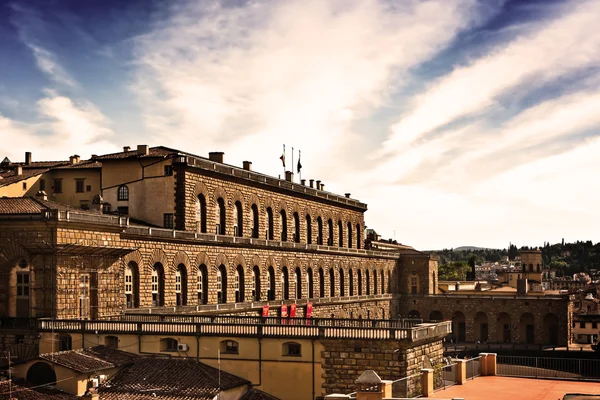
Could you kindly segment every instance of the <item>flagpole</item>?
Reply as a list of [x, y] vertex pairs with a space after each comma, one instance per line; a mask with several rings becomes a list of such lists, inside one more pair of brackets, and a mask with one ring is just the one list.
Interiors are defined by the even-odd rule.
[[[302, 181], [301, 174], [301, 167], [298, 171], [300, 182]], [[299, 162], [300, 164], [301, 156], [301, 150], [299, 150]]]
[[291, 165], [292, 179], [292, 184], [293, 182], [293, 178], [294, 162], [294, 147], [292, 147], [292, 161]]

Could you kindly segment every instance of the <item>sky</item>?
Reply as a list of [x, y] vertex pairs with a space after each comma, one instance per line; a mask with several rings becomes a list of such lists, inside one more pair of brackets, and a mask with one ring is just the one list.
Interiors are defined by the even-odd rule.
[[288, 170], [301, 152], [302, 178], [321, 180], [328, 192], [347, 193], [369, 205], [364, 222], [384, 237], [425, 250], [469, 246], [501, 248], [580, 240], [600, 241], [600, 1], [417, 0], [169, 0], [0, 0], [0, 157], [22, 162], [25, 151], [32, 151], [34, 160], [65, 159], [74, 153], [86, 158], [140, 144], [163, 145], [207, 157], [209, 151], [225, 151], [225, 163], [240, 166], [245, 159], [253, 162], [253, 170], [275, 176], [284, 174], [280, 157], [285, 143]]

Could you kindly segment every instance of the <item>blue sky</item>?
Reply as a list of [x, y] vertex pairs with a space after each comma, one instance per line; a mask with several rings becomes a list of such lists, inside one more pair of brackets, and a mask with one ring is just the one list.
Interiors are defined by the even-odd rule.
[[63, 159], [74, 153], [87, 157], [141, 144], [166, 145], [205, 156], [210, 151], [225, 151], [225, 162], [241, 166], [242, 160], [252, 160], [255, 170], [276, 176], [283, 173], [279, 159], [283, 142], [291, 164], [291, 146], [302, 151], [302, 178], [323, 180], [326, 190], [351, 195], [370, 204], [365, 223], [385, 236], [424, 249], [470, 245], [505, 247], [509, 244], [534, 245], [565, 240], [600, 240], [599, 178], [600, 162], [600, 1], [594, 0], [557, 1], [447, 0], [327, 0], [279, 1], [38, 0], [0, 2], [0, 137], [4, 144], [0, 156], [22, 161], [24, 151], [32, 151], [35, 159]]

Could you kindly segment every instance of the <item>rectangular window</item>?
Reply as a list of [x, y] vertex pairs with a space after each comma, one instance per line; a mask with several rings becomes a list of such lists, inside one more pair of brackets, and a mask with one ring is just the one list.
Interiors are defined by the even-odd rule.
[[417, 294], [418, 292], [417, 277], [415, 276], [411, 276], [411, 293], [413, 294]]
[[128, 208], [129, 207], [124, 206], [120, 206], [116, 208], [119, 215], [129, 215]]
[[86, 191], [89, 192], [91, 192], [91, 187], [92, 189], [91, 185], [87, 185], [86, 187]]
[[40, 191], [45, 191], [46, 189], [46, 183], [44, 179], [40, 179], [39, 184]]
[[28, 298], [29, 296], [29, 291], [30, 287], [29, 284], [29, 280], [30, 276], [28, 272], [23, 272], [25, 273], [17, 273], [17, 297], [22, 298]]
[[172, 213], [168, 213], [170, 214], [164, 214], [164, 227], [169, 229], [173, 229], [174, 225], [174, 217]]
[[585, 329], [586, 325], [586, 323], [584, 322], [580, 322], [580, 327], [581, 329]]
[[592, 329], [597, 329], [598, 327], [598, 323], [596, 322], [592, 322]]
[[62, 193], [62, 178], [55, 178], [53, 182], [53, 189], [54, 193]]
[[90, 282], [90, 278], [89, 274], [81, 274], [79, 281], [79, 308], [80, 312], [79, 314], [80, 318], [85, 318], [89, 317], [89, 300]]
[[85, 181], [84, 179], [75, 179], [76, 187], [76, 193], [84, 193]]
[[172, 176], [173, 174], [173, 169], [172, 165], [165, 165], [164, 168], [164, 175], [167, 176]]
[[24, 190], [28, 189], [27, 188], [27, 183], [25, 182], [22, 183], [23, 189]]

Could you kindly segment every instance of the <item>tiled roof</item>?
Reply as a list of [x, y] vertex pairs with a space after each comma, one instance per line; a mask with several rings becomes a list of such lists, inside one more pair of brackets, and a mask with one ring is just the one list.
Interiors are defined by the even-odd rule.
[[27, 400], [72, 400], [79, 399], [79, 397], [53, 389], [46, 387], [38, 387], [34, 388], [31, 384], [23, 380], [13, 380], [12, 386], [9, 390], [9, 381], [0, 381], [0, 400], [7, 400], [11, 399], [11, 391], [12, 393], [12, 399]]
[[[178, 399], [195, 400], [209, 400], [214, 398], [219, 391], [219, 371], [215, 368], [191, 359], [171, 358], [139, 358], [131, 365], [122, 369], [107, 382], [99, 388], [100, 398], [108, 400], [143, 400], [147, 399], [162, 400]], [[225, 372], [220, 371], [220, 380], [222, 391], [250, 384], [247, 380]]]
[[131, 363], [139, 357], [133, 354], [104, 346], [96, 346], [98, 347], [43, 354], [39, 356], [42, 359], [73, 370], [80, 373], [85, 373], [122, 366]]
[[279, 399], [273, 396], [269, 395], [269, 394], [257, 389], [251, 389], [242, 396], [239, 400], [279, 400]]
[[9, 185], [34, 176], [39, 175], [49, 170], [47, 169], [31, 169], [29, 170], [23, 170], [22, 174], [18, 175], [14, 171], [7, 171], [3, 173], [0, 173], [0, 176], [2, 176], [2, 179], [0, 179], [0, 187], [3, 186]]
[[90, 160], [86, 160], [72, 165], [70, 164], [56, 167], [55, 169], [93, 169], [100, 168], [102, 167], [102, 163], [97, 161]]
[[130, 158], [166, 158], [180, 153], [180, 151], [162, 146], [149, 148], [149, 155], [138, 156], [136, 148], [129, 151], [109, 154], [93, 157], [94, 160], [114, 160]]
[[76, 208], [60, 203], [35, 197], [0, 197], [0, 215], [21, 214], [38, 214], [43, 210], [53, 210], [68, 211], [70, 210], [85, 213], [98, 214], [101, 210], [84, 210]]

